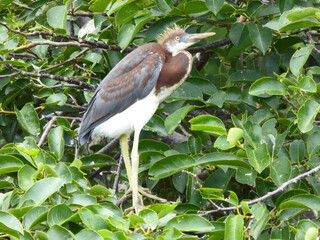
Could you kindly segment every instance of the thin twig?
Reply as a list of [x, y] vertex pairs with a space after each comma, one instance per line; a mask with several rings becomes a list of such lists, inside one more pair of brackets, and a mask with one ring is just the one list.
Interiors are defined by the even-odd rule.
[[[320, 165], [316, 167], [302, 174], [301, 174], [294, 178], [282, 184], [280, 187], [273, 191], [268, 193], [265, 195], [259, 198], [246, 202], [248, 205], [252, 205], [256, 203], [259, 203], [266, 200], [279, 193], [283, 191], [290, 185], [296, 183], [300, 180], [309, 176], [319, 171], [320, 169]], [[199, 211], [200, 216], [206, 216], [217, 212], [224, 211], [233, 211], [241, 208], [241, 205], [240, 205], [236, 207], [229, 207], [211, 210], [209, 211]]]
[[48, 122], [46, 127], [38, 143], [38, 147], [40, 148], [43, 144], [49, 132], [52, 127], [52, 126], [56, 119], [56, 116], [54, 116], [54, 118], [53, 116], [49, 122]]
[[115, 177], [113, 185], [113, 188], [115, 191], [117, 193], [119, 189], [117, 188], [119, 188], [119, 184], [121, 172], [122, 167], [124, 162], [123, 160], [123, 156], [121, 155], [119, 159], [119, 161]]
[[[32, 72], [27, 72], [14, 67], [10, 64], [6, 64], [7, 67], [11, 70], [21, 75], [26, 76], [40, 78], [48, 78], [50, 79], [62, 81], [74, 84], [81, 86], [85, 88], [91, 89], [95, 89], [95, 86], [92, 85], [85, 82], [80, 81], [75, 79], [75, 78], [49, 74], [43, 74]], [[0, 59], [3, 61], [5, 61], [5, 57], [4, 59], [0, 54]]]
[[[197, 175], [186, 170], [183, 170], [181, 171], [187, 174], [193, 178], [196, 184], [199, 188], [202, 188], [202, 184], [199, 181]], [[210, 199], [207, 199], [209, 203], [215, 207], [216, 209], [220, 209], [221, 208]]]
[[43, 69], [39, 72], [43, 72], [51, 70], [57, 68], [66, 64], [75, 60], [79, 57], [86, 53], [89, 49], [90, 48], [86, 48], [83, 50], [75, 56], [61, 63], [51, 67], [44, 69]]

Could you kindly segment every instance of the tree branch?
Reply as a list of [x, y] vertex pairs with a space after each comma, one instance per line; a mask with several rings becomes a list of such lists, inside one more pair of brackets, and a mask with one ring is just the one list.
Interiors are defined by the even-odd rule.
[[[82, 87], [95, 90], [95, 86], [92, 85], [85, 82], [79, 81], [72, 77], [66, 77], [57, 75], [47, 74], [43, 74], [31, 72], [27, 72], [14, 67], [10, 64], [6, 64], [7, 67], [11, 70], [21, 75], [30, 77], [43, 78], [47, 78], [55, 80], [57, 80], [70, 83], [75, 84]], [[5, 61], [5, 57], [4, 59], [0, 54], [0, 59], [3, 61]]]
[[[248, 205], [252, 205], [256, 203], [259, 203], [274, 196], [275, 195], [283, 191], [290, 185], [296, 183], [300, 180], [309, 176], [319, 171], [320, 169], [320, 165], [316, 167], [302, 174], [301, 174], [294, 178], [282, 184], [280, 187], [273, 191], [268, 193], [265, 195], [261, 197], [247, 202]], [[222, 211], [233, 211], [237, 209], [241, 209], [241, 205], [240, 205], [236, 207], [232, 207], [220, 208], [208, 211], [199, 211], [200, 216], [206, 216], [211, 214], [214, 213]]]

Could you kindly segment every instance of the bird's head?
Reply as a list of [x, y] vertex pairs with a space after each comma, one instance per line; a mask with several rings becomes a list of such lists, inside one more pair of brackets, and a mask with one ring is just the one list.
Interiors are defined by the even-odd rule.
[[193, 34], [189, 34], [179, 27], [175, 25], [174, 28], [170, 28], [165, 31], [158, 39], [158, 43], [162, 45], [165, 49], [173, 55], [177, 54], [179, 51], [183, 50], [205, 38], [215, 35], [215, 33], [213, 32], [205, 33]]

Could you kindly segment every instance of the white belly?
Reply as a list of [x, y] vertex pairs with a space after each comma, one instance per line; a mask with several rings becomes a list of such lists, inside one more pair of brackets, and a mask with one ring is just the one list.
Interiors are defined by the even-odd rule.
[[157, 109], [159, 104], [159, 103], [155, 95], [153, 90], [148, 96], [143, 99], [139, 100], [122, 112], [115, 115], [106, 121], [96, 127], [92, 132], [92, 139], [103, 136], [103, 137], [112, 138], [118, 137], [123, 134], [130, 134], [137, 129], [142, 129], [144, 125], [148, 122]]

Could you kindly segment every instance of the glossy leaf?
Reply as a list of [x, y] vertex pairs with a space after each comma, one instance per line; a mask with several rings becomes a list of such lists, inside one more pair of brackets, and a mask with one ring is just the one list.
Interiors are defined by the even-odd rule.
[[214, 230], [214, 228], [212, 224], [204, 218], [201, 217], [197, 215], [188, 214], [185, 214], [175, 217], [168, 222], [165, 228], [166, 229], [170, 229], [174, 227], [179, 230], [183, 232], [209, 232], [213, 230]]
[[237, 207], [239, 203], [237, 195], [232, 191], [229, 191], [229, 196], [226, 197], [223, 193], [223, 191], [222, 189], [206, 188], [201, 188], [197, 190], [199, 190], [201, 194], [204, 199], [211, 199], [215, 200], [224, 201], [231, 204], [232, 205]]
[[311, 77], [307, 76], [305, 77], [304, 77], [299, 81], [298, 86], [300, 89], [306, 92], [316, 93], [317, 91], [316, 83], [315, 82]]
[[109, 165], [115, 165], [117, 164], [115, 160], [109, 156], [104, 154], [91, 154], [93, 155], [85, 156], [80, 159], [82, 163], [81, 165], [81, 169], [89, 169], [94, 168], [101, 167]]
[[24, 166], [22, 162], [17, 158], [13, 156], [9, 155], [0, 155], [0, 174], [4, 174], [12, 172], [17, 172], [20, 168]]
[[197, 165], [203, 165], [201, 164], [207, 165], [205, 164], [216, 166], [222, 165], [234, 167], [239, 167], [247, 169], [251, 169], [250, 165], [244, 161], [240, 158], [236, 157], [235, 155], [224, 153], [210, 153], [202, 157], [197, 161]]
[[314, 195], [304, 194], [300, 194], [302, 195], [297, 195], [293, 197], [287, 201], [282, 202], [279, 207], [280, 210], [291, 208], [305, 208], [312, 209], [316, 211], [320, 211], [320, 197]]
[[182, 170], [186, 169], [195, 165], [195, 160], [191, 157], [187, 155], [183, 154], [178, 154], [176, 155], [172, 155], [164, 158], [158, 161], [154, 164], [151, 167], [149, 171], [149, 175], [153, 176], [158, 179], [164, 178], [174, 174]]
[[225, 134], [226, 134], [226, 130], [224, 125], [222, 121], [218, 118], [214, 116], [210, 115], [203, 115], [194, 118], [189, 121], [191, 125], [191, 130], [196, 131], [202, 131], [207, 133], [211, 135], [218, 136]]
[[73, 240], [74, 238], [74, 236], [71, 231], [69, 231], [65, 228], [61, 226], [55, 225], [49, 229], [48, 234], [49, 239], [56, 239]]
[[257, 80], [257, 81], [252, 84], [249, 90], [249, 94], [256, 96], [269, 97], [267, 96], [274, 95], [287, 95], [288, 93], [284, 84], [278, 80], [274, 78], [266, 77], [264, 77]]
[[257, 172], [261, 173], [265, 168], [269, 166], [271, 160], [268, 152], [266, 144], [264, 143], [257, 148], [255, 149], [251, 149], [250, 147], [246, 147], [249, 163], [254, 167]]
[[50, 209], [48, 213], [48, 223], [50, 227], [54, 226], [55, 225], [61, 225], [69, 218], [73, 215], [72, 210], [65, 204], [59, 204], [61, 205], [57, 205]]
[[63, 157], [64, 153], [64, 148], [65, 144], [64, 137], [64, 131], [62, 127], [60, 126], [57, 127], [52, 129], [51, 129], [48, 135], [48, 140], [50, 151], [51, 151], [55, 154], [58, 159], [60, 159]]
[[266, 28], [261, 25], [252, 23], [249, 23], [248, 26], [249, 34], [252, 41], [255, 46], [264, 54], [266, 53], [272, 42], [272, 32], [270, 29]]
[[48, 178], [37, 181], [31, 188], [29, 188], [27, 192], [21, 197], [20, 201], [19, 206], [21, 206], [27, 201], [33, 201], [35, 205], [40, 205], [50, 196], [61, 188], [63, 184], [63, 180], [59, 178], [55, 178], [51, 177], [52, 178]]
[[297, 50], [293, 55], [290, 60], [290, 69], [292, 73], [296, 76], [297, 76], [301, 73], [302, 69], [313, 49], [314, 45], [310, 44], [307, 45]]
[[242, 240], [243, 238], [243, 229], [244, 221], [242, 216], [240, 215], [231, 215], [226, 219], [225, 232], [225, 239], [228, 240]]
[[270, 174], [272, 179], [275, 184], [279, 187], [284, 183], [290, 179], [291, 173], [292, 172], [291, 168], [291, 164], [288, 158], [284, 157], [281, 157], [274, 160], [273, 161], [270, 165]]
[[251, 211], [254, 217], [254, 219], [251, 231], [252, 236], [256, 239], [257, 239], [260, 234], [261, 233], [268, 222], [269, 217], [270, 213], [268, 210], [265, 205], [260, 204], [256, 204], [251, 207]]
[[11, 234], [18, 236], [19, 236], [18, 232], [19, 233], [23, 234], [23, 228], [19, 220], [11, 214], [6, 212], [0, 211], [0, 224], [1, 222], [0, 228], [1, 232], [9, 234], [13, 233]]
[[24, 130], [33, 135], [36, 136], [40, 134], [40, 124], [38, 116], [32, 104], [29, 103], [25, 105], [24, 106], [20, 111], [16, 109], [16, 114], [19, 121]]
[[164, 14], [168, 13], [171, 10], [172, 6], [172, 1], [170, 0], [156, 0], [156, 3], [159, 10]]
[[181, 121], [187, 114], [190, 111], [195, 107], [193, 106], [184, 106], [176, 111], [170, 115], [165, 119], [165, 127], [168, 133], [171, 134], [172, 134], [178, 125]]
[[62, 6], [64, 5], [60, 6], [55, 6], [48, 10], [47, 15], [48, 22], [51, 27], [56, 28], [63, 29], [66, 27], [67, 19], [67, 10], [66, 6]]
[[226, 142], [227, 141], [231, 147], [235, 146], [237, 142], [241, 139], [242, 139], [243, 135], [243, 130], [239, 128], [230, 128], [228, 132], [227, 138]]
[[213, 1], [209, 0], [206, 0], [206, 4], [209, 10], [212, 11], [216, 16], [219, 11], [220, 11], [224, 4], [224, 0], [217, 0]]
[[298, 126], [301, 132], [305, 133], [310, 131], [313, 127], [313, 123], [320, 109], [320, 106], [316, 101], [312, 100], [308, 100], [302, 105], [298, 112]]

